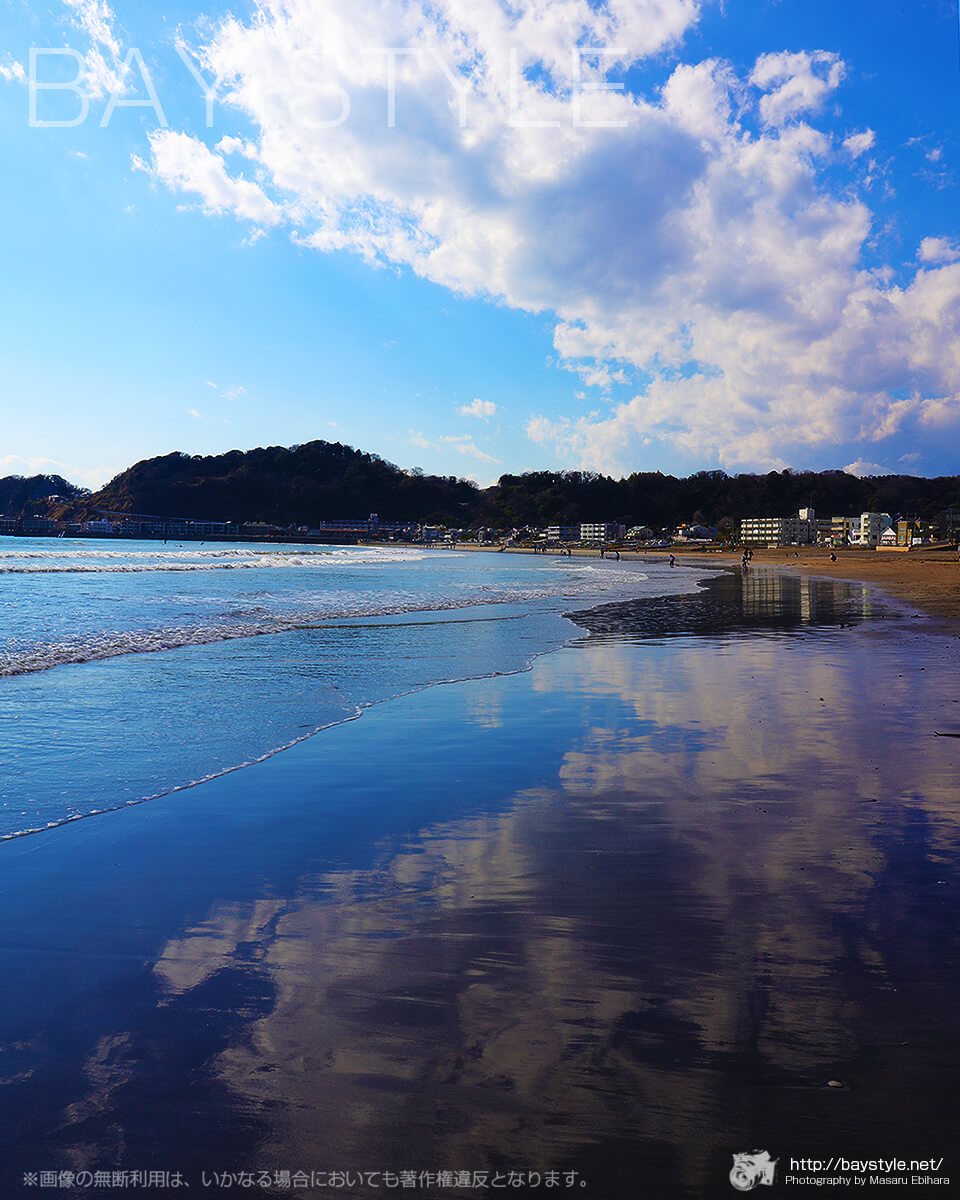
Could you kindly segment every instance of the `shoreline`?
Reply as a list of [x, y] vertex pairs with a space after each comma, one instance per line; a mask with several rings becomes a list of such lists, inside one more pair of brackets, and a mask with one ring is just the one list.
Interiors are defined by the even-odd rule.
[[[887, 553], [870, 550], [800, 547], [796, 550], [783, 547], [776, 549], [755, 549], [751, 568], [769, 568], [791, 575], [802, 574], [870, 585], [879, 589], [893, 599], [916, 607], [930, 616], [960, 623], [960, 557], [955, 552], [914, 550], [906, 553]], [[672, 552], [679, 566], [699, 568], [706, 571], [739, 571], [740, 552], [716, 550], [694, 551], [673, 547], [661, 550], [619, 550], [621, 561], [663, 562]], [[462, 545], [443, 550], [500, 553], [495, 547]], [[599, 558], [598, 548], [571, 548], [571, 557]], [[532, 547], [508, 547], [502, 552], [532, 554]], [[837, 561], [831, 562], [830, 553], [836, 553]]]
[[[821, 578], [860, 583], [873, 587], [894, 600], [917, 608], [929, 616], [954, 623], [960, 621], [960, 560], [954, 552], [916, 551], [900, 554], [861, 550], [834, 551], [838, 560], [832, 563], [829, 549], [808, 547], [795, 551], [784, 548], [754, 551], [751, 569], [769, 568], [791, 575], [814, 575]], [[710, 560], [729, 569], [737, 569], [740, 561], [739, 553], [710, 553]], [[677, 560], [691, 566], [698, 561], [698, 557], [688, 555]]]

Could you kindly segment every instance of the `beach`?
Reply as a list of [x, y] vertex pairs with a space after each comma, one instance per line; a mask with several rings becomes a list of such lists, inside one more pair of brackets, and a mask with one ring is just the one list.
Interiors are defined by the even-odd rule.
[[[795, 548], [753, 548], [754, 568], [765, 567], [875, 585], [887, 593], [928, 613], [960, 621], [960, 558], [955, 550], [912, 549], [904, 552], [803, 546]], [[621, 561], [662, 562], [672, 555], [683, 565], [698, 568], [739, 569], [742, 552], [717, 550], [712, 548], [696, 549], [677, 543], [661, 550], [639, 549], [619, 549]], [[600, 558], [598, 548], [575, 547], [570, 550], [571, 557]], [[462, 543], [457, 550], [491, 550], [487, 547]], [[533, 553], [529, 548], [509, 547], [507, 553]], [[605, 556], [615, 552], [607, 550]]]
[[[425, 682], [264, 760], [186, 790], [0, 844], [4, 988], [0, 1010], [1, 1195], [22, 1195], [25, 1175], [62, 1172], [58, 1195], [170, 1195], [177, 1172], [194, 1190], [226, 1194], [469, 1196], [502, 1188], [612, 1200], [626, 1191], [681, 1199], [730, 1195], [732, 1155], [764, 1149], [785, 1169], [792, 1158], [946, 1157], [939, 1173], [957, 1176], [952, 1104], [960, 1039], [953, 1016], [960, 982], [957, 769], [960, 717], [954, 686], [960, 645], [955, 628], [866, 584], [757, 565], [748, 575], [677, 568], [683, 593], [598, 597], [565, 606], [569, 635], [487, 677]], [[461, 631], [454, 620], [437, 633], [453, 659]], [[121, 1173], [97, 1186], [95, 1172]]]
[[[832, 550], [822, 547], [799, 547], [795, 550], [786, 547], [777, 549], [754, 549], [754, 567], [766, 567], [870, 584], [926, 613], [960, 621], [960, 558], [955, 550], [927, 550], [915, 548], [905, 552], [847, 549]], [[739, 567], [739, 554], [711, 554], [702, 557]], [[693, 556], [683, 555], [683, 562], [697, 561]], [[831, 553], [836, 554], [836, 561], [831, 560]]]

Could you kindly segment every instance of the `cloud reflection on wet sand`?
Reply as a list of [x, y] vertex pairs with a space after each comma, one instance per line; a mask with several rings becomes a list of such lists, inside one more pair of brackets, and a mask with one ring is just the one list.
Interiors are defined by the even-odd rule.
[[[218, 903], [203, 922], [169, 942], [155, 969], [169, 1003], [227, 964], [268, 977], [275, 1000], [212, 1065], [239, 1103], [266, 1113], [270, 1130], [262, 1155], [279, 1165], [299, 1158], [319, 1166], [459, 1168], [579, 1163], [588, 1175], [638, 1165], [674, 1181], [676, 1195], [701, 1195], [732, 1144], [775, 1129], [795, 1138], [835, 1127], [862, 1138], [913, 1136], [947, 1087], [945, 1035], [956, 976], [956, 934], [944, 902], [956, 896], [955, 858], [959, 837], [955, 743], [931, 737], [937, 714], [949, 710], [957, 644], [899, 629], [837, 632], [810, 639], [768, 638], [627, 647], [602, 641], [541, 659], [529, 678], [487, 681], [447, 692], [447, 719], [464, 722], [464, 769], [484, 770], [470, 748], [470, 721], [497, 733], [519, 708], [562, 695], [579, 710], [575, 729], [566, 725], [555, 783], [505, 797], [505, 810], [430, 824], [383, 842], [374, 867], [337, 869], [301, 879], [296, 894], [273, 906]], [[837, 1075], [850, 1087], [838, 1095], [824, 1088]]]

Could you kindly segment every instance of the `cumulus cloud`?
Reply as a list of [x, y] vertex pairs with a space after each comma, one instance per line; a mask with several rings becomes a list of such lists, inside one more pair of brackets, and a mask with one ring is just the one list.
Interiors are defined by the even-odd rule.
[[865, 461], [862, 459], [858, 459], [842, 468], [844, 472], [860, 478], [885, 475], [890, 473], [886, 468], [879, 464]]
[[[763, 54], [744, 77], [720, 60], [678, 64], [658, 94], [611, 90], [630, 66], [679, 43], [699, 17], [693, 0], [517, 0], [510, 7], [495, 0], [366, 0], [361, 6], [305, 0], [259, 0], [252, 19], [223, 18], [195, 55], [240, 119], [243, 138], [228, 136], [215, 149], [187, 134], [161, 130], [151, 136], [148, 168], [158, 183], [194, 198], [208, 214], [232, 214], [261, 228], [284, 226], [299, 244], [321, 251], [348, 250], [374, 264], [405, 268], [460, 295], [489, 297], [519, 310], [554, 314], [557, 360], [597, 387], [641, 379], [638, 395], [570, 419], [533, 415], [527, 434], [588, 466], [611, 471], [633, 470], [644, 448], [660, 444], [724, 466], [780, 466], [841, 442], [876, 442], [912, 424], [944, 419], [960, 389], [960, 264], [928, 245], [914, 274], [898, 275], [867, 259], [874, 216], [852, 183], [834, 180], [839, 144], [815, 119], [836, 101], [846, 66], [827, 49]], [[393, 62], [397, 86], [391, 106], [386, 88], [390, 63], [374, 46], [411, 47]], [[846, 156], [866, 151], [866, 131], [845, 138]], [[571, 53], [576, 46], [618, 46], [610, 56]], [[236, 169], [237, 158], [251, 164], [251, 179]]]
[[861, 132], [849, 135], [843, 142], [844, 149], [855, 159], [874, 147], [876, 140], [875, 132], [871, 129], [867, 129]]
[[496, 414], [497, 410], [497, 406], [495, 402], [484, 400], [477, 398], [472, 401], [468, 404], [461, 406], [458, 411], [460, 415], [472, 417], [484, 420], [488, 420]]
[[805, 114], [817, 114], [822, 110], [827, 99], [839, 86], [845, 73], [845, 65], [837, 54], [822, 50], [811, 52], [787, 52], [762, 54], [757, 61], [750, 76], [750, 83], [766, 92], [759, 102], [760, 116], [766, 125], [776, 126]]
[[920, 244], [918, 252], [919, 262], [927, 264], [945, 264], [960, 261], [960, 245], [953, 239], [942, 237], [925, 237]]
[[282, 207], [271, 200], [256, 182], [229, 173], [224, 159], [198, 140], [186, 134], [158, 128], [148, 135], [153, 158], [149, 164], [138, 158], [133, 161], [136, 168], [147, 172], [170, 187], [197, 197], [205, 211], [212, 214], [230, 214], [263, 225], [276, 225], [283, 219]]

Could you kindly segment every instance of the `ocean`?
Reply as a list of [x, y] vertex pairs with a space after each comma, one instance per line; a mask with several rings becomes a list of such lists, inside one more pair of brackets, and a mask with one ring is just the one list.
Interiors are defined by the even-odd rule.
[[9, 839], [170, 793], [262, 759], [321, 730], [360, 715], [368, 706], [444, 681], [513, 673], [582, 632], [562, 613], [604, 602], [696, 589], [695, 573], [636, 562], [400, 548], [2, 538], [0, 542], [0, 720], [5, 733], [0, 750], [0, 839]]

